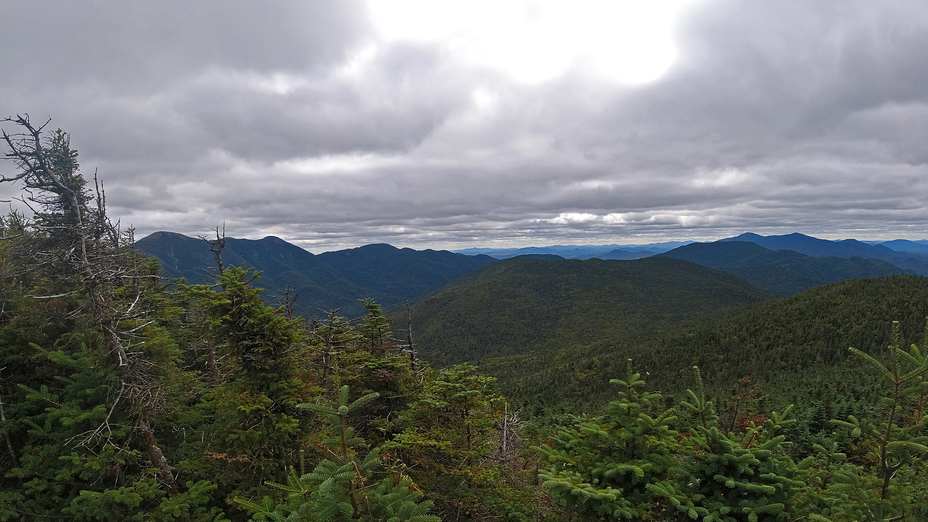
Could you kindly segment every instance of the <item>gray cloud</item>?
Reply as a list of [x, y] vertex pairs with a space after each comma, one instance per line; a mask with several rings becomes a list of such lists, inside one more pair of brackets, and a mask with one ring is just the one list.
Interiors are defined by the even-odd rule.
[[924, 238], [928, 207], [924, 198], [928, 175], [928, 8], [920, 2], [749, 2], [726, 0], [698, 2], [675, 27], [679, 59], [663, 78], [646, 85], [619, 86], [576, 67], [545, 83], [521, 84], [496, 71], [462, 60], [449, 45], [380, 40], [362, 2], [287, 2], [268, 6], [246, 2], [60, 3], [3, 1], [4, 43], [0, 50], [0, 114], [27, 113], [70, 131], [86, 170], [96, 167], [105, 181], [111, 213], [143, 234], [162, 229], [197, 235], [224, 221], [231, 236], [251, 238], [273, 233], [317, 251], [383, 241], [414, 247], [457, 247], [494, 244], [603, 243], [716, 238], [749, 230], [761, 233], [804, 232], [827, 237]]
[[46, 81], [53, 78], [68, 83], [57, 87], [58, 91], [86, 82], [97, 81], [104, 85], [145, 93], [164, 88], [213, 66], [264, 72], [289, 71], [303, 73], [323, 70], [344, 60], [347, 51], [370, 31], [362, 3], [350, 0], [343, 2], [281, 2], [271, 8], [243, 0], [195, 2], [168, 0], [151, 3], [100, 1], [75, 3], [3, 1], [5, 42], [4, 65], [24, 73], [13, 76], [21, 83], [41, 89], [48, 88]]

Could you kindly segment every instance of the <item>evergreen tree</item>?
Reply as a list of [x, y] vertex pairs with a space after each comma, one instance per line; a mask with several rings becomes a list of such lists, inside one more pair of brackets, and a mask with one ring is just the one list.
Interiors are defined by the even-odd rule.
[[417, 398], [400, 417], [399, 423], [403, 428], [385, 447], [390, 451], [392, 461], [426, 491], [426, 497], [435, 502], [434, 512], [446, 519], [465, 520], [484, 520], [494, 518], [518, 519], [531, 512], [531, 502], [522, 497], [500, 452], [500, 432], [497, 425], [504, 415], [504, 400], [496, 388], [495, 379], [480, 374], [473, 365], [461, 364], [434, 372], [426, 368], [423, 384]]
[[688, 391], [689, 400], [681, 403], [693, 416], [695, 424], [683, 438], [679, 450], [684, 459], [675, 469], [671, 478], [648, 486], [649, 490], [666, 499], [677, 513], [667, 515], [670, 520], [700, 519], [706, 522], [775, 521], [796, 520], [809, 512], [816, 497], [806, 483], [812, 458], [797, 464], [787, 455], [785, 436], [777, 432], [796, 421], [790, 417], [791, 407], [782, 414], [773, 413], [763, 426], [750, 425], [743, 433], [720, 430], [713, 405], [705, 396], [700, 375], [697, 368], [697, 392]]
[[264, 481], [285, 481], [287, 463], [296, 463], [294, 448], [300, 448], [312, 432], [308, 416], [300, 414], [296, 405], [318, 394], [311, 370], [301, 363], [312, 358], [301, 321], [284, 317], [260, 299], [261, 289], [252, 285], [258, 276], [249, 269], [230, 266], [217, 276], [218, 290], [208, 285], [180, 285], [181, 293], [205, 314], [206, 323], [199, 326], [211, 336], [222, 364], [220, 374], [225, 377], [214, 385], [203, 389], [188, 418], [196, 435], [185, 439], [180, 446], [186, 458], [179, 464], [180, 469], [197, 477], [212, 477], [218, 485], [220, 495], [238, 495], [262, 486]]
[[3, 274], [4, 313], [0, 319], [0, 355], [17, 366], [17, 380], [4, 379], [2, 393], [8, 407], [2, 410], [4, 437], [11, 463], [0, 499], [0, 518], [68, 517], [78, 519], [133, 519], [172, 505], [171, 511], [194, 520], [211, 517], [213, 510], [204, 507], [211, 485], [207, 482], [176, 483], [172, 455], [157, 438], [183, 372], [177, 367], [178, 348], [159, 323], [160, 291], [156, 265], [145, 261], [132, 251], [132, 232], [124, 233], [107, 218], [103, 190], [89, 191], [79, 169], [77, 152], [70, 148], [68, 135], [60, 130], [47, 137], [25, 117], [6, 120], [19, 126], [20, 134], [2, 134], [18, 173], [1, 181], [23, 183], [25, 198], [34, 206], [35, 216], [30, 221], [15, 213], [6, 218], [4, 232], [16, 232], [6, 240], [3, 265], [12, 270]]
[[427, 515], [431, 501], [419, 502], [423, 494], [414, 490], [412, 482], [406, 477], [388, 475], [377, 481], [375, 475], [381, 466], [380, 451], [376, 449], [368, 451], [362, 438], [354, 436], [354, 430], [349, 424], [349, 417], [357, 412], [361, 407], [377, 398], [377, 393], [367, 394], [349, 403], [349, 387], [343, 386], [338, 393], [338, 402], [335, 407], [316, 403], [304, 403], [299, 407], [323, 414], [329, 417], [332, 436], [321, 443], [330, 456], [321, 462], [309, 473], [298, 475], [291, 466], [287, 484], [270, 484], [287, 493], [287, 501], [277, 505], [267, 496], [262, 504], [240, 499], [236, 501], [253, 512], [256, 521], [335, 522], [341, 521], [438, 522], [438, 517]]
[[648, 485], [668, 478], [678, 447], [676, 434], [669, 426], [675, 419], [674, 410], [669, 409], [650, 416], [659, 404], [660, 394], [643, 391], [644, 383], [640, 374], [633, 371], [629, 360], [625, 379], [610, 381], [620, 387], [618, 399], [610, 403], [606, 415], [592, 418], [576, 417], [571, 427], [559, 430], [551, 444], [537, 446], [548, 466], [538, 473], [544, 484], [560, 503], [575, 510], [583, 520], [659, 520], [665, 504]]
[[326, 323], [315, 328], [312, 336], [316, 341], [316, 347], [323, 355], [323, 375], [330, 393], [346, 385], [358, 396], [377, 392], [379, 400], [367, 403], [357, 415], [359, 432], [364, 434], [369, 442], [376, 445], [388, 439], [394, 432], [393, 421], [402, 410], [406, 409], [416, 386], [415, 373], [409, 360], [392, 340], [392, 332], [389, 321], [382, 313], [381, 306], [372, 299], [360, 300], [369, 313], [354, 327], [349, 329], [349, 324], [332, 313]]
[[362, 319], [359, 332], [369, 349], [382, 349], [393, 342], [391, 327], [389, 321], [383, 314], [382, 307], [371, 298], [360, 299], [362, 304], [369, 313]]
[[894, 321], [892, 327], [892, 340], [887, 350], [888, 360], [886, 365], [870, 355], [855, 348], [850, 348], [851, 353], [863, 360], [877, 372], [883, 384], [878, 413], [875, 419], [860, 418], [852, 415], [845, 421], [833, 421], [838, 425], [847, 429], [858, 448], [865, 448], [865, 459], [870, 465], [866, 467], [847, 466], [838, 472], [824, 493], [830, 501], [829, 511], [837, 520], [852, 516], [858, 520], [893, 520], [922, 519], [928, 516], [928, 479], [923, 461], [928, 452], [928, 435], [925, 431], [926, 424], [925, 409], [928, 404], [928, 324], [922, 349], [912, 343], [907, 351], [902, 348], [899, 321]]

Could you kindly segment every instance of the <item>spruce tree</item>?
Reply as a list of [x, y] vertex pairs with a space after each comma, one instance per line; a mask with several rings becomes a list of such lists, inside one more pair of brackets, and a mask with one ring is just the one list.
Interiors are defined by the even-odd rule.
[[823, 493], [829, 501], [829, 511], [836, 520], [851, 516], [858, 520], [913, 520], [928, 517], [928, 478], [925, 474], [924, 459], [928, 452], [925, 409], [928, 404], [928, 324], [922, 348], [912, 343], [907, 351], [902, 346], [899, 321], [892, 323], [892, 339], [885, 354], [881, 354], [886, 365], [873, 356], [855, 348], [850, 348], [850, 352], [870, 366], [880, 378], [882, 385], [876, 419], [872, 419], [850, 415], [847, 420], [833, 421], [837, 425], [844, 428], [859, 448], [866, 448], [865, 459], [871, 466], [847, 466], [839, 471]]
[[368, 450], [363, 439], [355, 436], [354, 430], [349, 423], [349, 418], [378, 397], [376, 393], [367, 394], [349, 403], [349, 387], [343, 386], [339, 391], [337, 404], [333, 406], [315, 403], [304, 403], [299, 407], [328, 416], [332, 435], [321, 443], [329, 457], [320, 462], [311, 472], [300, 475], [291, 466], [287, 484], [273, 483], [269, 484], [288, 494], [285, 502], [276, 504], [267, 496], [261, 504], [238, 498], [238, 504], [252, 511], [255, 521], [336, 522], [340, 521], [437, 522], [439, 517], [427, 515], [431, 501], [421, 502], [422, 493], [415, 490], [411, 480], [407, 477], [388, 475], [379, 478], [375, 476], [382, 466], [379, 449]]
[[409, 476], [426, 491], [426, 497], [435, 502], [434, 512], [447, 519], [463, 520], [482, 520], [502, 517], [501, 513], [516, 515], [525, 508], [517, 506], [519, 493], [510, 481], [512, 473], [504, 466], [499, 454], [501, 435], [497, 425], [504, 415], [504, 398], [499, 394], [494, 378], [482, 375], [471, 364], [462, 364], [432, 372], [426, 367], [422, 374], [424, 382], [416, 400], [400, 416], [398, 423], [403, 428], [385, 447], [390, 453], [392, 463]]
[[815, 496], [805, 481], [812, 463], [811, 457], [797, 465], [785, 451], [788, 444], [779, 430], [795, 422], [791, 415], [791, 406], [782, 415], [774, 412], [762, 426], [752, 425], [742, 433], [721, 430], [712, 402], [705, 398], [701, 376], [696, 368], [697, 391], [687, 390], [688, 400], [681, 402], [695, 423], [681, 439], [680, 454], [683, 458], [668, 479], [649, 485], [648, 489], [667, 501], [675, 513], [668, 509], [667, 519], [680, 521], [694, 519], [710, 522], [766, 522], [796, 520], [811, 511]]
[[628, 361], [625, 379], [610, 381], [619, 387], [618, 399], [610, 403], [606, 414], [597, 418], [575, 417], [572, 426], [558, 431], [551, 443], [537, 446], [548, 466], [538, 472], [543, 484], [561, 504], [574, 510], [584, 520], [659, 520], [665, 504], [660, 495], [647, 485], [669, 478], [678, 446], [675, 432], [669, 426], [675, 420], [674, 409], [656, 411], [661, 394], [644, 391], [644, 382]]
[[18, 381], [4, 380], [3, 434], [13, 467], [5, 469], [4, 486], [0, 499], [0, 518], [131, 519], [170, 504], [178, 515], [198, 520], [214, 511], [205, 507], [209, 482], [178, 483], [175, 479], [175, 456], [162, 444], [169, 403], [176, 399], [174, 383], [182, 381], [177, 347], [160, 322], [161, 304], [157, 267], [132, 251], [132, 231], [124, 232], [106, 214], [105, 195], [98, 183], [90, 190], [79, 169], [77, 152], [71, 148], [68, 134], [59, 130], [47, 136], [24, 115], [4, 121], [18, 125], [19, 133], [2, 135], [17, 173], [0, 181], [21, 183], [35, 215], [29, 220], [15, 213], [5, 219], [5, 231], [15, 232], [7, 240], [2, 264], [12, 270], [3, 274], [4, 312], [0, 318], [0, 357], [17, 365]]
[[262, 289], [254, 285], [258, 277], [252, 270], [230, 265], [217, 276], [217, 285], [180, 285], [180, 292], [204, 314], [206, 322], [199, 327], [211, 337], [220, 360], [220, 382], [202, 389], [187, 418], [193, 424], [188, 427], [195, 435], [186, 437], [180, 444], [185, 459], [178, 464], [181, 469], [195, 477], [211, 478], [217, 483], [219, 495], [240, 495], [255, 488], [261, 490], [264, 481], [285, 481], [287, 464], [295, 462], [293, 454], [312, 434], [310, 419], [297, 408], [298, 404], [315, 396], [320, 390], [310, 384], [313, 380], [311, 369], [299, 363], [310, 358], [305, 330], [300, 320], [288, 319], [264, 303], [260, 296]]

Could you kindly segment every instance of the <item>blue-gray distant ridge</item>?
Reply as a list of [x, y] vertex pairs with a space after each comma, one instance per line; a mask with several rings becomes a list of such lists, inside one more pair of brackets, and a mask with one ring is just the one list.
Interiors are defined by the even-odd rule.
[[923, 275], [928, 275], [928, 258], [908, 252], [897, 251], [881, 244], [871, 245], [855, 239], [849, 239], [834, 241], [820, 239], [798, 233], [775, 236], [762, 236], [752, 233], [746, 233], [738, 236], [721, 240], [722, 241], [741, 241], [752, 242], [770, 250], [790, 250], [814, 257], [824, 257], [878, 259], [889, 263], [904, 270], [910, 270], [916, 274]]
[[[226, 238], [222, 259], [225, 266], [234, 265], [264, 271], [257, 285], [265, 288], [264, 299], [270, 304], [275, 304], [282, 298], [288, 287], [299, 294], [295, 306], [296, 313], [307, 318], [324, 316], [329, 311], [338, 310], [339, 315], [351, 318], [366, 313], [358, 299], [371, 297], [386, 308], [395, 307], [428, 294], [478, 268], [494, 263], [496, 259], [485, 255], [469, 256], [446, 251], [402, 249], [385, 244], [376, 244], [316, 255], [272, 235], [259, 240]], [[152, 234], [136, 242], [137, 249], [158, 259], [167, 278], [185, 278], [188, 283], [213, 283], [218, 269], [215, 257], [206, 241], [163, 230]]]
[[851, 279], [878, 277], [911, 273], [883, 260], [859, 257], [843, 258], [833, 256], [825, 257], [815, 257], [790, 250], [771, 250], [753, 242], [724, 240], [711, 243], [694, 243], [664, 253], [659, 256], [689, 261], [708, 267], [722, 270], [741, 278], [774, 295], [788, 296], [816, 286]]

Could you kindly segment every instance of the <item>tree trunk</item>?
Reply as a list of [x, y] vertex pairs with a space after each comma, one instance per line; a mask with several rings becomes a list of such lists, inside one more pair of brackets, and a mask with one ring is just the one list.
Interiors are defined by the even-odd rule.
[[145, 416], [140, 415], [137, 425], [141, 435], [142, 441], [148, 454], [154, 468], [158, 470], [159, 474], [159, 480], [169, 496], [177, 495], [179, 492], [174, 479], [171, 466], [169, 465], [160, 448], [148, 422]]

